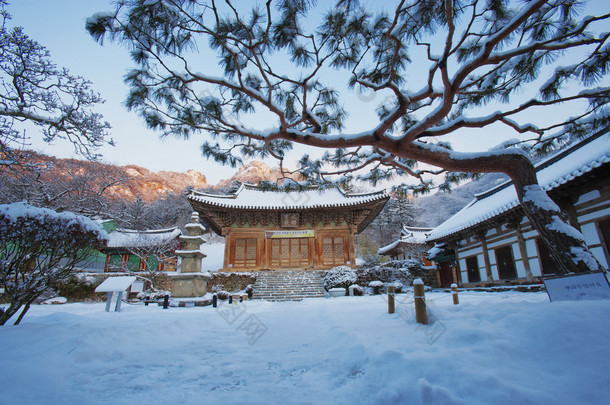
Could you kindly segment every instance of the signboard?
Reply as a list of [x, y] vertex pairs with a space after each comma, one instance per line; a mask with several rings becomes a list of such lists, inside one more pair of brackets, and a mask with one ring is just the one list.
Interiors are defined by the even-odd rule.
[[593, 273], [575, 274], [566, 276], [545, 278], [544, 281], [549, 297], [551, 301], [573, 300], [610, 299], [610, 285], [604, 272], [591, 272]]
[[138, 279], [134, 276], [117, 276], [115, 277], [110, 277], [105, 280], [97, 287], [96, 286], [95, 292], [120, 292], [125, 291]]
[[265, 238], [269, 239], [284, 238], [310, 238], [314, 237], [314, 230], [294, 230], [290, 231], [265, 231]]
[[136, 281], [131, 285], [130, 292], [135, 293], [139, 293], [144, 291], [144, 282], [142, 281]]

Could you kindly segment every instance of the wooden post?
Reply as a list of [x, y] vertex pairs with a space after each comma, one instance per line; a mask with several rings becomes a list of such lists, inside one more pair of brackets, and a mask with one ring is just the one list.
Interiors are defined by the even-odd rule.
[[413, 284], [414, 290], [414, 297], [416, 318], [416, 322], [423, 324], [428, 324], [428, 321], [425, 300], [424, 284], [420, 277], [414, 280]]
[[392, 315], [395, 311], [395, 297], [394, 295], [395, 291], [395, 287], [393, 286], [388, 286], [388, 313]]
[[480, 239], [483, 250], [484, 261], [486, 270], [487, 283], [493, 283], [494, 281], [492, 273], [487, 244], [485, 236], [485, 232], [480, 232], [478, 235], [479, 239]]
[[454, 305], [458, 305], [459, 304], [459, 300], [457, 288], [457, 283], [456, 285], [455, 283], [451, 285], [453, 300]]

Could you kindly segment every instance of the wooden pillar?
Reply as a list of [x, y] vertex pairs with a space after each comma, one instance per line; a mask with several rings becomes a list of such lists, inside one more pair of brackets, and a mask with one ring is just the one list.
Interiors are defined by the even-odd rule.
[[521, 255], [523, 264], [528, 281], [533, 281], [534, 279], [529, 263], [526, 245], [525, 240], [521, 231], [521, 227], [520, 220], [518, 220], [511, 223], [510, 226], [514, 228], [516, 232], [519, 250]]
[[347, 259], [350, 263], [350, 267], [353, 267], [352, 268], [356, 266], [355, 247], [355, 235], [356, 231], [355, 227], [351, 226], [349, 226], [347, 232], [348, 253], [348, 257]]
[[490, 263], [488, 250], [486, 241], [485, 232], [480, 232], [477, 236], [481, 242], [483, 251], [484, 261], [485, 266], [486, 270], [487, 280], [488, 282], [492, 282], [494, 281], [493, 276], [491, 270], [491, 265]]
[[229, 266], [230, 262], [230, 251], [232, 238], [230, 234], [225, 235], [225, 249], [224, 254], [223, 269], [226, 270], [230, 270]]
[[453, 282], [459, 285], [461, 282], [461, 271], [459, 261], [459, 254], [458, 243], [457, 241], [453, 243], [453, 247], [455, 259], [454, 279]]

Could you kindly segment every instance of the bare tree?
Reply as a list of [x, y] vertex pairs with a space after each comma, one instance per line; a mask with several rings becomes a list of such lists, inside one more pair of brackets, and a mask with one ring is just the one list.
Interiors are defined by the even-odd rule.
[[149, 293], [166, 295], [169, 288], [167, 276], [165, 272], [169, 270], [169, 267], [176, 265], [176, 257], [175, 252], [180, 246], [180, 242], [176, 237], [180, 234], [176, 227], [173, 233], [168, 233], [173, 236], [168, 237], [167, 233], [162, 236], [154, 233], [143, 231], [139, 233], [133, 233], [134, 237], [130, 239], [129, 246], [123, 246], [121, 249], [135, 259], [110, 265], [110, 271], [116, 271], [129, 272], [148, 283]]
[[4, 295], [9, 301], [9, 307], [0, 311], [0, 326], [4, 324], [21, 309], [23, 309], [14, 324], [19, 324], [32, 303], [54, 283], [62, 280], [73, 274], [75, 265], [90, 256], [94, 249], [104, 244], [106, 240], [106, 233], [99, 224], [85, 217], [68, 212], [58, 213], [49, 209], [33, 207], [25, 203], [0, 204], [0, 282], [5, 290]]
[[[609, 123], [608, 104], [610, 90], [602, 84], [610, 63], [609, 32], [602, 32], [610, 17], [607, 11], [596, 16], [579, 17], [580, 3], [572, 0], [493, 1], [473, 0], [404, 0], [382, 3], [389, 12], [366, 9], [355, 0], [341, 0], [322, 14], [309, 0], [270, 0], [250, 11], [239, 8], [232, 1], [162, 0], [123, 0], [111, 12], [99, 13], [87, 20], [87, 31], [100, 42], [106, 37], [128, 46], [136, 66], [125, 78], [131, 89], [125, 105], [140, 113], [150, 128], [161, 130], [164, 134], [186, 137], [203, 131], [213, 138], [202, 145], [204, 155], [233, 166], [241, 162], [240, 156], [275, 156], [281, 162], [294, 143], [335, 150], [316, 160], [304, 155], [297, 170], [310, 182], [347, 184], [357, 178], [375, 183], [393, 176], [415, 176], [422, 184], [402, 188], [423, 192], [432, 188], [428, 175], [444, 175], [441, 189], [473, 176], [469, 173], [502, 172], [511, 177], [526, 216], [547, 244], [560, 273], [585, 272], [601, 267], [584, 243], [583, 237], [561, 219], [558, 208], [539, 186], [535, 169], [527, 153], [543, 153], [589, 134]], [[339, 91], [324, 81], [329, 69], [338, 69], [356, 91], [374, 92], [386, 100], [377, 109], [379, 120], [355, 133], [341, 133], [347, 115]], [[478, 131], [489, 131], [492, 125], [503, 125], [514, 133], [516, 140], [504, 142], [506, 149], [476, 153], [454, 152], [443, 137], [453, 133], [465, 138]], [[222, 74], [204, 73], [214, 69], [196, 52], [208, 47], [217, 54]], [[260, 129], [244, 125], [240, 117], [257, 114], [262, 117]], [[552, 114], [559, 103], [569, 103], [574, 115]], [[540, 124], [526, 122], [523, 113], [531, 111]], [[561, 55], [570, 55], [570, 65], [560, 66]], [[421, 50], [424, 56], [415, 63], [410, 59]], [[542, 84], [535, 80], [549, 76]], [[490, 114], [487, 105], [498, 111]]]
[[112, 188], [126, 183], [128, 179], [122, 171], [115, 167], [108, 165], [101, 165], [94, 162], [82, 162], [71, 159], [54, 159], [28, 151], [13, 150], [12, 155], [13, 160], [20, 163], [17, 171], [13, 166], [0, 166], [0, 174], [3, 179], [0, 183], [0, 203], [4, 203], [27, 200], [30, 204], [60, 211], [66, 210], [90, 216], [99, 215], [109, 217], [114, 216], [115, 211], [116, 199], [109, 196]]
[[5, 165], [16, 163], [10, 158], [11, 150], [26, 138], [21, 123], [28, 122], [40, 128], [44, 140], [48, 142], [58, 139], [66, 139], [72, 143], [79, 154], [91, 159], [98, 157], [95, 150], [105, 143], [113, 143], [108, 138], [109, 123], [103, 121], [100, 114], [92, 112], [91, 108], [103, 101], [98, 93], [92, 91], [90, 87], [91, 83], [79, 76], [72, 75], [66, 68], [59, 68], [51, 61], [49, 51], [41, 45], [27, 36], [21, 27], [8, 27], [10, 16], [6, 9], [7, 1], [0, 0], [0, 153], [5, 156], [0, 162]]

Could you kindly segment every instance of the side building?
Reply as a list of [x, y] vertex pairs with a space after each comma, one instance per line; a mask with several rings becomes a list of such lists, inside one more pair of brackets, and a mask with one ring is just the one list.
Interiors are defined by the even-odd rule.
[[[525, 216], [519, 204], [513, 184], [509, 181], [476, 196], [473, 201], [445, 222], [431, 231], [428, 240], [455, 252], [457, 268], [453, 281], [468, 286], [499, 284], [514, 284], [534, 282], [539, 276], [555, 274], [554, 265], [544, 244]], [[607, 268], [610, 262], [610, 136], [605, 130], [571, 146], [547, 158], [536, 165], [539, 183], [560, 208], [570, 224], [582, 232], [587, 244], [600, 263]]]
[[177, 268], [177, 256], [175, 252], [181, 245], [179, 239], [182, 233], [178, 226], [174, 228], [142, 231], [117, 228], [109, 233], [109, 240], [107, 245], [99, 250], [106, 255], [104, 271], [138, 271], [147, 270], [176, 272]]
[[243, 184], [234, 194], [223, 195], [193, 192], [187, 197], [193, 208], [213, 231], [226, 238], [223, 271], [244, 271], [306, 269], [311, 270], [326, 269], [341, 265], [356, 266], [354, 236], [363, 230], [379, 213], [390, 197], [384, 191], [365, 194], [347, 194], [338, 188], [321, 190], [313, 189], [290, 192], [264, 191], [251, 184]]
[[378, 249], [378, 254], [380, 255], [389, 256], [393, 260], [402, 260], [411, 259], [420, 260], [428, 267], [430, 264], [426, 257], [426, 252], [433, 246], [427, 239], [433, 228], [423, 228], [403, 225], [399, 238], [391, 244]]

